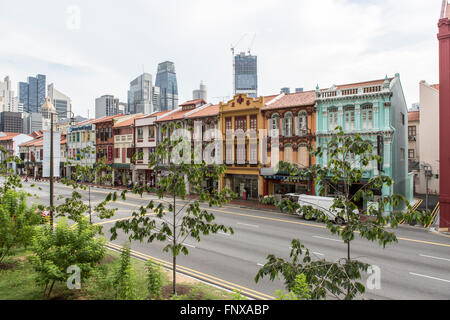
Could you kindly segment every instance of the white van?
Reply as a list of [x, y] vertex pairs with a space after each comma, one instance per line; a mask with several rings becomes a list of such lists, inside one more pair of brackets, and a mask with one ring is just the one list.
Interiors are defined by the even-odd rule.
[[[346, 220], [342, 217], [337, 216], [334, 212], [330, 212], [331, 210], [330, 208], [333, 204], [335, 198], [329, 197], [324, 197], [305, 195], [299, 195], [298, 200], [298, 204], [301, 206], [310, 206], [314, 209], [320, 210], [332, 220], [339, 224], [343, 224]], [[302, 213], [298, 209], [296, 213], [304, 218]], [[340, 213], [344, 208], [339, 209], [334, 209]], [[353, 211], [357, 214], [359, 213], [358, 210]]]

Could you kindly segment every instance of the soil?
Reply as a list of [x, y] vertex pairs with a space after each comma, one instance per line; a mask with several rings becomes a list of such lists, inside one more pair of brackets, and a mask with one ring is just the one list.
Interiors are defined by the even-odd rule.
[[17, 265], [17, 263], [15, 262], [10, 262], [6, 263], [7, 262], [3, 263], [0, 263], [0, 270], [9, 270], [14, 269]]
[[[189, 295], [193, 289], [189, 286], [181, 284], [180, 284], [176, 286], [177, 296], [184, 295]], [[162, 300], [170, 300], [170, 298], [173, 294], [173, 289], [172, 285], [167, 285], [162, 288]], [[203, 296], [204, 295], [200, 292], [199, 292], [194, 295], [196, 296], [189, 297], [190, 299], [195, 300], [202, 300]]]

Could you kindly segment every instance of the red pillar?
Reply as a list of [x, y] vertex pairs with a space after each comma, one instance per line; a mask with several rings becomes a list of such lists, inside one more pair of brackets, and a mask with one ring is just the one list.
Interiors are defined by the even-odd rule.
[[440, 122], [440, 180], [440, 228], [450, 230], [450, 138], [450, 126], [448, 125], [450, 122], [450, 18], [450, 5], [444, 0], [442, 8], [441, 17], [438, 24], [439, 31], [438, 35], [439, 43], [439, 54], [440, 88], [439, 92], [440, 108], [439, 120]]

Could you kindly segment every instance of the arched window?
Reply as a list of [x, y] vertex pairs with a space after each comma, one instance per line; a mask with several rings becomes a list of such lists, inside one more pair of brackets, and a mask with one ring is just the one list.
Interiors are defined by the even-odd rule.
[[291, 112], [289, 112], [285, 114], [283, 120], [283, 136], [288, 137], [292, 137], [293, 133], [293, 116]]
[[345, 124], [345, 130], [348, 131], [353, 131], [355, 128], [355, 110], [353, 106], [349, 106], [345, 108], [344, 116]]
[[308, 128], [307, 119], [307, 112], [305, 111], [300, 111], [297, 118], [296, 131], [297, 135], [300, 136], [305, 136], [307, 133]]
[[329, 130], [331, 131], [334, 131], [338, 125], [338, 110], [336, 107], [332, 107], [328, 109], [329, 126]]
[[285, 146], [284, 151], [284, 162], [289, 162], [287, 163], [293, 164], [293, 148], [291, 144], [289, 144]]
[[361, 107], [361, 128], [366, 130], [374, 128], [373, 127], [373, 112], [372, 105], [366, 105]]
[[[273, 114], [269, 121], [269, 128], [271, 131], [275, 130], [279, 130], [279, 118], [280, 120], [279, 114]], [[272, 132], [271, 135], [272, 137]]]

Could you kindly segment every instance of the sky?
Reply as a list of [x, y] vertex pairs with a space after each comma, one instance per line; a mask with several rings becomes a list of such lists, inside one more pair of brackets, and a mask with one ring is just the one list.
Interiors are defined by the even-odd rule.
[[155, 76], [158, 63], [169, 60], [174, 62], [177, 74], [180, 103], [192, 99], [192, 91], [199, 88], [200, 81], [207, 85], [209, 102], [216, 102], [232, 93], [232, 65], [231, 46], [236, 46], [236, 52], [251, 50], [258, 58], [258, 95], [278, 94], [282, 87], [314, 89], [318, 83], [321, 89], [340, 84], [379, 79], [399, 73], [408, 106], [419, 101], [419, 81], [424, 80], [431, 84], [439, 83], [437, 27], [442, 0], [223, 0], [127, 0], [66, 1], [0, 0], [0, 78], [10, 75], [17, 93], [17, 83], [39, 73], [47, 75], [47, 84], [54, 83], [56, 89], [71, 97], [74, 114], [85, 116], [94, 114], [95, 98], [111, 93], [125, 103], [130, 82], [145, 71]]

